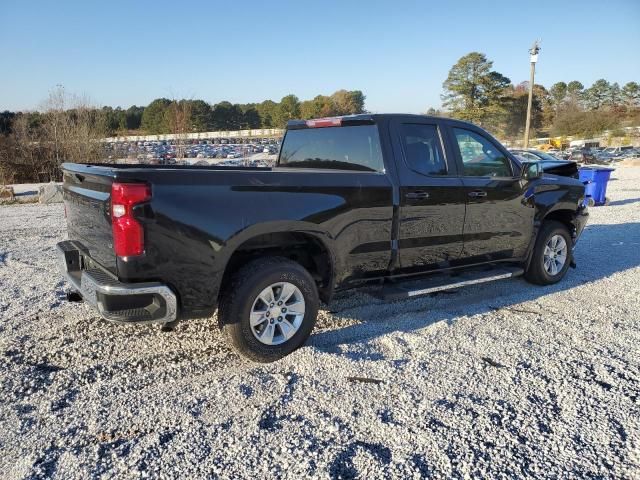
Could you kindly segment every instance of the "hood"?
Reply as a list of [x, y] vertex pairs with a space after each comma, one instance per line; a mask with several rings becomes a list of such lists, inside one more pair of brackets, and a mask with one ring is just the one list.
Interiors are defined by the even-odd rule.
[[539, 162], [542, 168], [543, 172], [555, 175], [569, 177], [574, 178], [578, 178], [578, 166], [576, 162], [570, 161], [563, 161], [559, 160], [557, 161], [543, 160]]

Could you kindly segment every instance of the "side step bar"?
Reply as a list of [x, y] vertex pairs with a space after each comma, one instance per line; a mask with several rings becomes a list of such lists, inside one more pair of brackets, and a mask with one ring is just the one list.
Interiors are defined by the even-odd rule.
[[481, 271], [477, 270], [466, 271], [456, 275], [451, 275], [435, 274], [429, 277], [418, 280], [412, 280], [386, 286], [381, 290], [381, 298], [388, 301], [405, 299], [413, 297], [461, 287], [515, 277], [523, 275], [524, 269], [517, 267], [500, 267], [495, 269]]

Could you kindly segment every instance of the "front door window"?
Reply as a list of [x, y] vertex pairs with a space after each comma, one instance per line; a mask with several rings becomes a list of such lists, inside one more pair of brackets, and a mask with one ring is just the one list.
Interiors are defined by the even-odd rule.
[[458, 128], [454, 128], [453, 130], [461, 155], [463, 166], [463, 176], [469, 176], [492, 177], [512, 177], [512, 172], [510, 161], [493, 143], [481, 135], [469, 130]]

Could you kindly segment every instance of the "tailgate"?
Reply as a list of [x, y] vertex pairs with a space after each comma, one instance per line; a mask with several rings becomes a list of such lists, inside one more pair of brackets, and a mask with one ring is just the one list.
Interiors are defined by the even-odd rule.
[[64, 180], [63, 189], [69, 239], [77, 241], [85, 248], [90, 257], [110, 271], [116, 274], [116, 258], [113, 246], [113, 238], [110, 211], [110, 205], [111, 187], [113, 180], [108, 169], [98, 169], [94, 172], [89, 173], [81, 166], [76, 170], [75, 165], [64, 165]]

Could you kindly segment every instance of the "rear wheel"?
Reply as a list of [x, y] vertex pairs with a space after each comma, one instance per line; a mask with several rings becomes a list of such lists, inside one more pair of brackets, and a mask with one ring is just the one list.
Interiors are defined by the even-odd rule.
[[221, 300], [219, 313], [224, 333], [231, 344], [238, 353], [258, 362], [271, 362], [279, 359], [303, 345], [309, 336], [315, 324], [319, 303], [316, 285], [308, 271], [298, 263], [279, 257], [270, 257], [252, 261], [240, 269], [233, 277]]
[[571, 263], [571, 247], [572, 241], [568, 230], [566, 226], [556, 221], [547, 221], [543, 225], [536, 242], [530, 264], [524, 276], [529, 282], [541, 285], [548, 285], [553, 284], [559, 281], [563, 278]]

